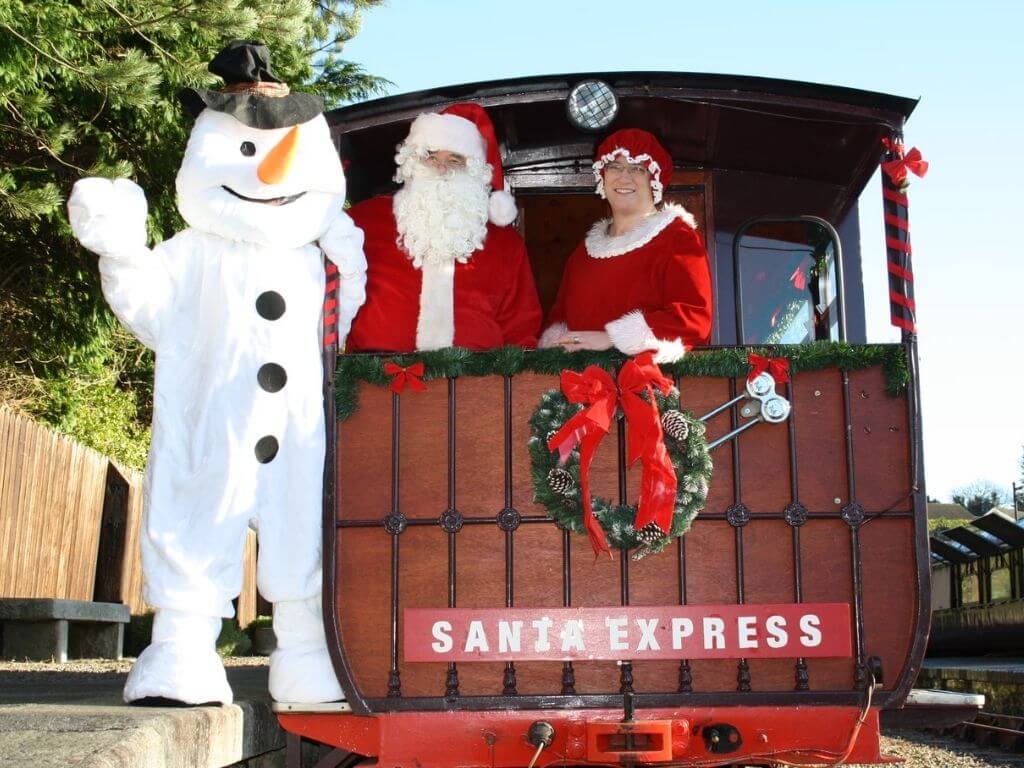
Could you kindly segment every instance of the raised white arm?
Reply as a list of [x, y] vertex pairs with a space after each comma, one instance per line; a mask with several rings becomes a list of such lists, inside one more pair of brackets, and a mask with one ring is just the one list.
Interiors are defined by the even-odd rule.
[[166, 248], [150, 249], [146, 246], [147, 237], [146, 228], [147, 205], [143, 189], [128, 179], [87, 178], [76, 182], [68, 202], [69, 221], [76, 237], [84, 247], [100, 256], [99, 265], [104, 296], [116, 316], [142, 343], [153, 349], [157, 347], [162, 319], [171, 309], [174, 293], [172, 281], [168, 271]]
[[343, 349], [346, 337], [351, 327], [352, 320], [365, 301], [366, 296], [365, 292], [367, 264], [363, 248], [364, 234], [346, 213], [341, 213], [330, 226], [325, 234], [319, 239], [319, 244], [329, 260], [338, 267], [340, 279], [338, 298], [338, 327], [339, 349]]

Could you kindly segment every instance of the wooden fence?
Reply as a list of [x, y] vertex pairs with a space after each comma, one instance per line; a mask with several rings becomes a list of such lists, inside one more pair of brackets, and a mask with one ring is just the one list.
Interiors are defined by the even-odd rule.
[[[139, 545], [142, 516], [142, 474], [115, 465], [110, 459], [14, 412], [0, 406], [0, 597], [42, 597], [126, 603], [134, 616], [146, 612]], [[246, 546], [244, 586], [238, 601], [239, 624], [246, 626], [257, 614], [257, 596], [255, 587], [256, 535], [250, 531]]]

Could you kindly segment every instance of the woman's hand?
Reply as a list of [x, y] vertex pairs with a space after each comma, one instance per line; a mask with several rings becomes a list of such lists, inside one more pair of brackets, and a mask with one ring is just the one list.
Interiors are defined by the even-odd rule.
[[559, 339], [557, 343], [568, 351], [589, 350], [606, 350], [614, 346], [608, 334], [603, 331], [569, 331], [563, 337]]

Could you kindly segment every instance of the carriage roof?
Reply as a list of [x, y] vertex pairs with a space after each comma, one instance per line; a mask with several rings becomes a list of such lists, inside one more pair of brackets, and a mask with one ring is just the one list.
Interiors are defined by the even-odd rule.
[[[918, 100], [850, 88], [748, 76], [661, 72], [606, 72], [537, 76], [448, 86], [373, 100], [333, 110], [326, 116], [336, 133], [345, 134], [350, 156], [359, 160], [353, 191], [356, 199], [385, 186], [393, 171], [393, 149], [404, 137], [408, 122], [421, 112], [437, 110], [457, 101], [474, 100], [488, 107], [496, 127], [507, 172], [544, 163], [589, 163], [598, 138], [617, 127], [641, 127], [659, 135], [679, 167], [762, 173], [822, 183], [835, 189], [831, 208], [839, 217], [850, 207], [878, 164], [881, 137], [900, 131]], [[574, 85], [594, 78], [608, 83], [619, 99], [619, 113], [607, 130], [597, 134], [580, 131], [566, 118], [565, 101]]]

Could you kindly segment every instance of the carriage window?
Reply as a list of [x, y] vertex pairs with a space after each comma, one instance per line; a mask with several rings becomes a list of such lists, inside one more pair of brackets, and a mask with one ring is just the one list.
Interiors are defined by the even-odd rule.
[[833, 229], [820, 220], [808, 218], [794, 219], [762, 219], [747, 224], [738, 231], [734, 247], [739, 336], [742, 344], [798, 344], [818, 340], [841, 340], [844, 335], [841, 328], [841, 285], [837, 284], [838, 242]]

